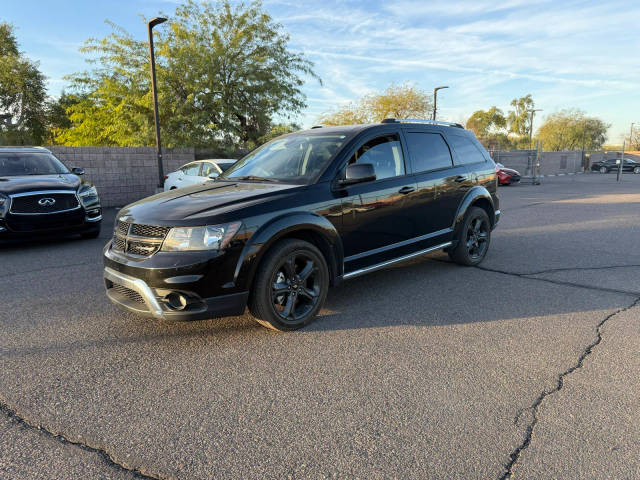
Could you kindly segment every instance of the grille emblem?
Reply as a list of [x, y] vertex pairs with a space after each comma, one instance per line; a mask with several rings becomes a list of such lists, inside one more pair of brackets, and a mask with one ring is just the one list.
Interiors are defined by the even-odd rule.
[[56, 202], [56, 200], [52, 198], [43, 198], [38, 201], [38, 203], [39, 205], [45, 207], [49, 207], [53, 206]]

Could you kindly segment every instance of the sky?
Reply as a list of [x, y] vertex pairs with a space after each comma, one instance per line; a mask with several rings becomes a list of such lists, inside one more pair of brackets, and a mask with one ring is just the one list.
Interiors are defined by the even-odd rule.
[[[534, 121], [539, 125], [546, 115], [567, 108], [577, 108], [610, 124], [608, 143], [620, 143], [634, 121], [640, 129], [640, 1], [518, 0], [402, 0], [388, 1], [322, 0], [263, 0], [263, 6], [290, 36], [290, 47], [313, 61], [323, 84], [309, 77], [304, 86], [308, 107], [296, 120], [304, 126], [315, 125], [320, 115], [370, 92], [379, 92], [391, 85], [408, 82], [428, 92], [443, 84], [450, 88], [438, 92], [438, 119], [463, 122], [476, 110], [497, 106], [507, 112], [512, 98], [532, 94], [536, 108], [542, 109]], [[85, 57], [78, 50], [88, 37], [102, 38], [112, 31], [104, 20], [111, 20], [141, 39], [146, 38], [146, 26], [140, 16], [153, 17], [162, 12], [170, 17], [178, 0], [59, 0], [0, 0], [0, 19], [14, 24], [21, 50], [40, 64], [41, 69], [48, 78], [49, 95], [58, 95], [65, 86], [64, 75], [86, 69]]]

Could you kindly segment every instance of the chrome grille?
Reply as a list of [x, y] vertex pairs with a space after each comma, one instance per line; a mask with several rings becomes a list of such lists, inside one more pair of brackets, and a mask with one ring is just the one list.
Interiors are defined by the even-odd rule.
[[36, 192], [12, 195], [10, 213], [20, 215], [36, 215], [58, 213], [79, 209], [80, 207], [76, 194], [72, 191], [40, 191]]
[[115, 226], [112, 247], [114, 250], [129, 254], [133, 256], [148, 257], [156, 253], [160, 248], [165, 237], [169, 230], [169, 227], [135, 224], [118, 220]]

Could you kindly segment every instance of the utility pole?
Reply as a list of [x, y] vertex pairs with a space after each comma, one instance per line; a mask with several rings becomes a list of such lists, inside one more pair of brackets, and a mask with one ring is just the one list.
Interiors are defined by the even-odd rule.
[[450, 87], [446, 86], [440, 86], [435, 88], [434, 87], [433, 100], [433, 109], [432, 120], [434, 121], [436, 120], [437, 108], [437, 91], [442, 89], [446, 89]]
[[167, 18], [157, 17], [148, 22], [148, 30], [149, 44], [152, 92], [154, 109], [154, 116], [156, 139], [156, 151], [158, 167], [158, 189], [161, 190], [164, 185], [164, 178], [160, 132], [158, 106], [156, 82], [155, 57], [154, 54], [153, 33], [152, 31], [155, 26], [167, 21]]
[[535, 112], [539, 112], [544, 110], [540, 109], [527, 109], [527, 112], [530, 112], [530, 151], [532, 148], [532, 139], [533, 123], [533, 119]]
[[621, 179], [622, 171], [623, 171], [624, 161], [625, 145], [626, 141], [623, 141], [622, 151], [621, 156], [620, 162], [618, 166], [617, 179], [618, 183]]
[[631, 123], [630, 138], [630, 143], [629, 141], [630, 147], [630, 151], [633, 147], [633, 129], [635, 121]]

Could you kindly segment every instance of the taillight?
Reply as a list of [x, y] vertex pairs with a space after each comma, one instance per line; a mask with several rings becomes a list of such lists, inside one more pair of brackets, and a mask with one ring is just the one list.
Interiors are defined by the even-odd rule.
[[168, 178], [168, 175], [165, 175], [164, 178], [165, 182]]

